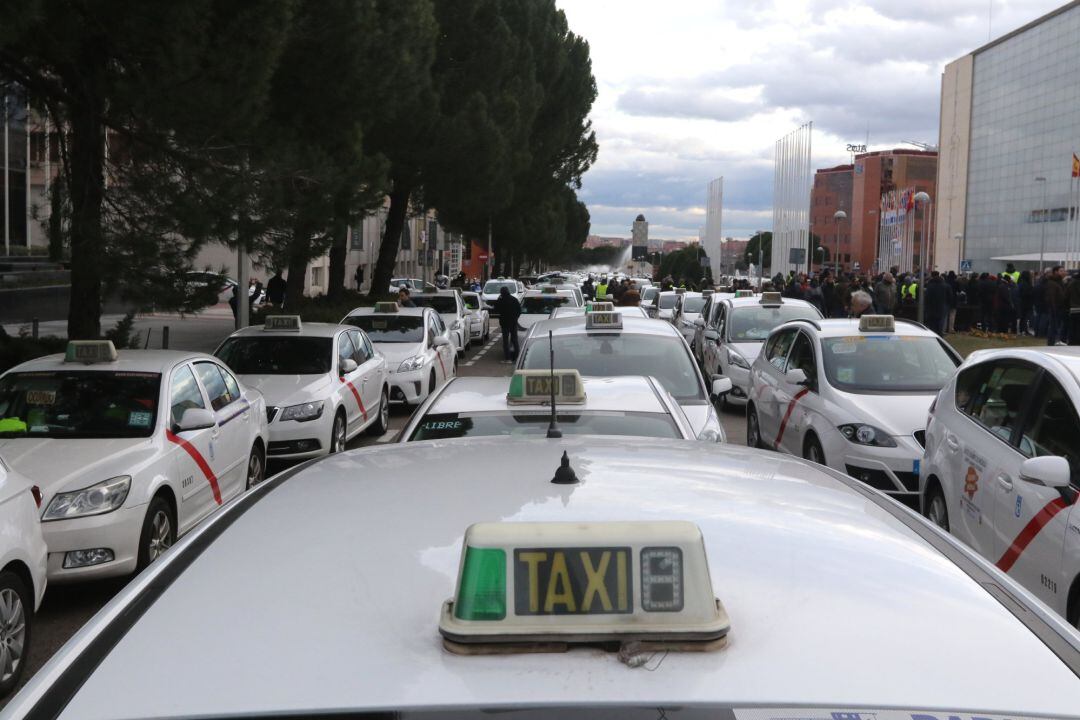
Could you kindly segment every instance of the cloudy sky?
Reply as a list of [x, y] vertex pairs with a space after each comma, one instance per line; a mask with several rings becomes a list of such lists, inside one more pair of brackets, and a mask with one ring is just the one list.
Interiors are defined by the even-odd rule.
[[870, 150], [892, 148], [905, 139], [937, 144], [940, 73], [946, 63], [1064, 4], [1062, 0], [556, 0], [567, 16], [572, 30], [588, 39], [599, 93], [592, 115], [600, 146], [599, 160], [585, 177], [581, 196], [589, 206], [594, 234], [629, 237], [632, 220], [640, 211], [648, 217], [651, 237], [693, 239], [704, 224], [706, 185], [711, 178], [724, 176], [724, 236], [745, 237], [770, 226], [774, 141], [808, 121], [814, 121], [813, 168], [850, 161], [844, 146], [869, 140]]

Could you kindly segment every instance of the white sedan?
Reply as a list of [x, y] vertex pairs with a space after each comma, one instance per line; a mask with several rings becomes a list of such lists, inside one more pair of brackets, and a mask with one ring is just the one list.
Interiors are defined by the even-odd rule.
[[373, 344], [376, 351], [386, 358], [389, 372], [390, 402], [415, 406], [457, 373], [456, 349], [450, 331], [438, 313], [428, 307], [401, 308], [394, 302], [378, 302], [375, 306], [354, 309], [342, 320], [342, 324], [355, 326], [364, 331]]
[[124, 350], [118, 353], [109, 341], [70, 342], [66, 355], [48, 356], [18, 365], [0, 377], [0, 451], [9, 465], [42, 489], [42, 528], [49, 552], [48, 571], [50, 583], [130, 574], [154, 561], [177, 539], [228, 501], [263, 479], [268, 438], [265, 403], [261, 394], [242, 385], [225, 365], [210, 355], [176, 351]]
[[466, 291], [461, 293], [462, 300], [465, 305], [469, 320], [470, 340], [483, 343], [488, 340], [490, 333], [490, 312], [478, 292]]
[[487, 308], [491, 310], [499, 296], [502, 288], [506, 288], [510, 294], [520, 301], [524, 294], [525, 290], [524, 286], [520, 281], [500, 277], [500, 278], [488, 280], [484, 285], [481, 292], [481, 296]]
[[389, 387], [387, 361], [375, 349], [364, 332], [353, 326], [321, 323], [302, 323], [297, 316], [267, 316], [265, 325], [243, 328], [226, 339], [214, 353], [238, 375], [242, 383], [261, 392], [266, 400], [269, 435], [268, 457], [276, 459], [302, 459], [344, 451], [347, 442], [364, 431], [380, 436], [387, 431], [389, 414]]
[[468, 313], [460, 293], [456, 290], [450, 290], [412, 294], [410, 298], [416, 307], [429, 307], [439, 314], [443, 322], [447, 327], [454, 342], [457, 357], [463, 357], [471, 345], [471, 337]]
[[519, 331], [526, 331], [536, 322], [548, 319], [555, 309], [565, 307], [583, 307], [583, 303], [575, 293], [569, 288], [560, 289], [553, 286], [544, 286], [538, 289], [527, 290], [521, 300], [521, 314], [518, 319], [518, 325]]
[[1080, 347], [1052, 347], [978, 351], [970, 356], [955, 376], [943, 387], [931, 409], [920, 476], [923, 512], [938, 526], [954, 534], [1080, 629], [1080, 514], [1076, 508], [1080, 490]]
[[18, 683], [25, 669], [32, 639], [33, 617], [41, 602], [47, 583], [47, 551], [38, 517], [41, 494], [40, 490], [10, 468], [0, 458], [0, 698], [8, 694]]
[[917, 504], [918, 480], [928, 410], [933, 399], [960, 363], [960, 356], [936, 334], [915, 323], [894, 320], [892, 316], [864, 316], [858, 320], [799, 320], [780, 326], [769, 336], [762, 353], [751, 368], [751, 389], [747, 412], [747, 444], [753, 447], [766, 447], [797, 455], [848, 474], [913, 506]]

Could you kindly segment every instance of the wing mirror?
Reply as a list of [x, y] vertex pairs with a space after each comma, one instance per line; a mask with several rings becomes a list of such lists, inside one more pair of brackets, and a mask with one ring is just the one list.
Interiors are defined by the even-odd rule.
[[711, 341], [719, 342], [720, 338], [719, 333], [716, 329], [709, 328], [704, 331], [704, 338]]
[[431, 345], [433, 347], [440, 347], [450, 345], [450, 340], [446, 337], [441, 335], [433, 338]]
[[359, 365], [351, 358], [347, 358], [340, 361], [340, 374], [345, 375], [355, 371]]
[[700, 316], [693, 321], [693, 325], [699, 328], [705, 328], [705, 320]]
[[733, 385], [731, 379], [727, 377], [719, 375], [712, 375], [711, 393], [713, 397], [720, 397], [731, 392]]
[[1071, 478], [1071, 472], [1068, 462], [1064, 457], [1056, 456], [1033, 457], [1024, 461], [1020, 468], [1020, 478], [1024, 481], [1052, 488], [1061, 488], [1069, 486]]
[[181, 417], [180, 421], [174, 424], [173, 430], [175, 433], [213, 428], [216, 424], [215, 416], [212, 411], [202, 408], [187, 408]]
[[785, 381], [793, 385], [808, 385], [808, 379], [805, 371], [799, 368], [794, 368], [787, 371], [785, 375]]

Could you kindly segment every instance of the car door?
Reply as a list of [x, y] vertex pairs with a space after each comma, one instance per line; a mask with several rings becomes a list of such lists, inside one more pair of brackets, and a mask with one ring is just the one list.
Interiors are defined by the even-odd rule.
[[787, 328], [776, 333], [768, 339], [764, 353], [765, 363], [755, 363], [753, 382], [756, 387], [756, 409], [762, 439], [771, 446], [779, 434], [781, 401], [786, 408], [787, 401], [780, 395], [784, 374], [787, 368], [787, 358], [798, 332], [798, 328]]
[[[1014, 436], [1013, 450], [990, 486], [994, 499], [994, 525], [996, 564], [1049, 605], [1064, 614], [1072, 579], [1064, 574], [1063, 553], [1069, 530], [1069, 516], [1075, 503], [1080, 482], [1080, 424], [1076, 407], [1059, 380], [1048, 370], [1044, 370], [1033, 393], [1022, 425]], [[1067, 459], [1070, 465], [1072, 486], [1062, 491], [1020, 478], [1020, 465], [1029, 457], [1059, 456]]]
[[355, 358], [358, 365], [357, 371], [361, 378], [361, 394], [369, 420], [377, 416], [385, 372], [385, 360], [376, 354], [365, 333], [357, 329], [349, 330], [350, 338], [356, 350]]
[[[246, 480], [247, 462], [250, 450], [249, 436], [252, 410], [240, 393], [238, 384], [228, 371], [212, 361], [198, 361], [192, 365], [197, 378], [202, 386], [217, 422], [209, 446], [209, 464], [219, 478], [222, 498], [226, 500], [243, 491]], [[231, 381], [226, 380], [227, 374]]]
[[715, 332], [715, 340], [708, 337], [704, 338], [704, 365], [707, 373], [715, 372], [726, 376], [728, 372], [723, 353], [722, 346], [726, 325], [727, 307], [721, 302], [713, 313], [713, 317], [709, 329]]
[[964, 384], [958, 384], [957, 403], [964, 408], [954, 427], [946, 431], [944, 441], [956, 457], [950, 485], [958, 496], [960, 512], [956, 519], [961, 537], [983, 556], [994, 562], [1001, 552], [994, 528], [997, 521], [995, 510], [997, 488], [1011, 492], [1011, 485], [1017, 481], [1018, 466], [1022, 459], [1013, 441], [1026, 410], [1026, 401], [1041, 371], [1033, 364], [1009, 358], [986, 362], [982, 373], [964, 377]]
[[702, 321], [702, 325], [695, 324], [693, 332], [693, 341], [692, 343], [695, 357], [699, 364], [704, 364], [704, 328], [708, 326], [714, 308], [711, 295], [706, 301], [699, 316]]
[[[344, 410], [346, 415], [346, 436], [350, 438], [357, 428], [363, 425], [369, 414], [367, 400], [363, 394], [363, 384], [360, 364], [357, 360], [357, 352], [349, 332], [345, 331], [338, 334], [335, 341], [335, 370], [338, 380], [338, 385], [345, 389], [341, 394], [341, 406]], [[349, 359], [357, 363], [357, 367], [349, 372], [344, 372], [344, 365]]]
[[166, 429], [166, 439], [173, 446], [172, 459], [175, 480], [173, 488], [178, 497], [177, 510], [177, 531], [182, 534], [217, 507], [223, 500], [217, 473], [210, 463], [212, 441], [218, 431], [217, 427], [175, 432], [176, 427], [187, 409], [208, 409], [209, 405], [189, 363], [185, 363], [175, 367], [172, 371], [169, 383], [169, 400], [170, 410], [169, 425]]
[[[785, 374], [778, 376], [776, 394], [779, 422], [774, 442], [778, 447], [798, 456], [802, 456], [804, 436], [811, 411], [821, 412], [821, 399], [818, 390], [817, 358], [813, 340], [805, 330], [799, 330], [796, 335], [788, 356]], [[802, 369], [808, 379], [806, 385], [795, 385], [786, 379], [786, 370]]]

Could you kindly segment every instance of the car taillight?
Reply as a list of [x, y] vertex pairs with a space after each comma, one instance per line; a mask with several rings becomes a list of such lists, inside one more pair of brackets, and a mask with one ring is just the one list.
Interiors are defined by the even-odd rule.
[[43, 498], [42, 492], [38, 486], [35, 485], [31, 487], [31, 492], [36, 504], [39, 509], [41, 505]]

